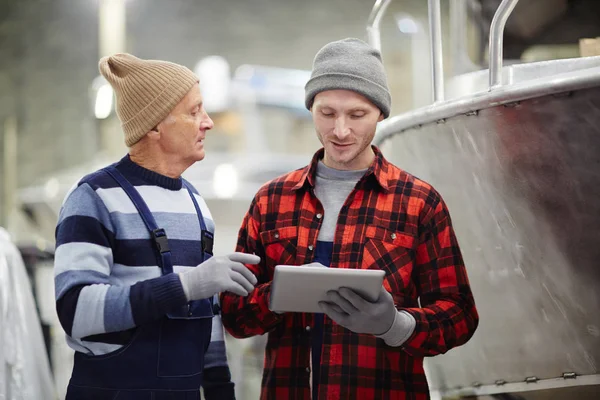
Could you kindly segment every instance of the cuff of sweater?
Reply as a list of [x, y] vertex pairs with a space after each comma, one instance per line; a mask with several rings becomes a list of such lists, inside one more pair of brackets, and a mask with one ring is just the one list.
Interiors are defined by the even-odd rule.
[[395, 347], [399, 347], [406, 342], [414, 332], [416, 325], [416, 321], [414, 317], [405, 311], [397, 311], [391, 328], [385, 333], [381, 335], [377, 335], [376, 337], [383, 339], [388, 346]]
[[228, 366], [219, 366], [217, 367], [207, 368], [204, 370], [203, 385], [204, 398], [207, 400], [235, 400], [235, 386], [231, 379], [231, 375]]
[[209, 390], [204, 390], [204, 398], [207, 400], [236, 400], [234, 386], [231, 382], [231, 384], [223, 386], [216, 388], [212, 388]]
[[178, 274], [167, 274], [155, 280], [152, 280], [151, 287], [154, 298], [160, 309], [165, 310], [169, 310], [187, 303], [187, 299], [180, 280]]

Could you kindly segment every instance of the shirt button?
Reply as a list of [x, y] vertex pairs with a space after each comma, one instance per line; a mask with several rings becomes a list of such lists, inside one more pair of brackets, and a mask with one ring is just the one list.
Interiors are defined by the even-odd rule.
[[310, 332], [311, 328], [310, 326], [306, 326], [305, 329], [307, 332]]
[[323, 214], [320, 213], [316, 214], [316, 217], [319, 219], [323, 218], [322, 217], [322, 215]]
[[311, 252], [312, 251], [314, 247], [311, 245], [309, 245], [308, 248]]
[[396, 239], [396, 234], [394, 233], [392, 233], [391, 236], [392, 239]]
[[277, 240], [280, 236], [278, 233], [275, 233], [274, 236]]

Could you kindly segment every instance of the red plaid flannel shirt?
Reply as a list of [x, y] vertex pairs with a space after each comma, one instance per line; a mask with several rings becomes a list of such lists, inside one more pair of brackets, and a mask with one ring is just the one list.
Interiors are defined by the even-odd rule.
[[[383, 269], [386, 273], [384, 287], [393, 294], [397, 308], [409, 312], [416, 320], [415, 333], [399, 348], [390, 347], [373, 335], [352, 333], [325, 316], [319, 391], [319, 399], [429, 399], [429, 391], [423, 367], [423, 357], [441, 354], [468, 341], [478, 326], [478, 316], [461, 253], [452, 227], [449, 213], [440, 195], [429, 185], [386, 161], [374, 145], [375, 160], [340, 211], [334, 243], [331, 268]], [[303, 400], [311, 398], [310, 379], [312, 314], [295, 313], [275, 314], [268, 307], [274, 268], [277, 264], [298, 265], [311, 263], [324, 209], [314, 194], [316, 162], [324, 156], [322, 149], [315, 154], [310, 165], [269, 182], [258, 191], [243, 221], [238, 238], [237, 251], [258, 254], [263, 261], [257, 266], [248, 265], [258, 278], [257, 288], [247, 298], [228, 293], [221, 295], [223, 324], [232, 336], [242, 338], [268, 333], [262, 386], [261, 399], [280, 399]]]

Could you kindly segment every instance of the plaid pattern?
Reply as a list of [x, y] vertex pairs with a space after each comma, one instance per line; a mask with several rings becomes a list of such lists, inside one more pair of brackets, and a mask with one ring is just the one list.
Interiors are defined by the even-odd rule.
[[[478, 325], [478, 316], [460, 250], [452, 228], [450, 216], [442, 198], [431, 186], [387, 162], [375, 145], [375, 160], [340, 212], [334, 243], [331, 268], [384, 269], [386, 273], [384, 285], [393, 295], [397, 307], [411, 313], [417, 319], [415, 332], [402, 347], [394, 348], [372, 335], [356, 334], [342, 327], [325, 316], [319, 392], [319, 399], [429, 399], [428, 386], [423, 368], [423, 357], [441, 354], [468, 341]], [[315, 154], [310, 165], [273, 180], [262, 187], [253, 200], [239, 232], [237, 251], [258, 254], [263, 260], [259, 266], [249, 266], [257, 276], [259, 282], [255, 290], [246, 298], [227, 293], [221, 296], [223, 323], [232, 336], [241, 338], [268, 333], [261, 399], [310, 399], [310, 361], [312, 314], [290, 313], [279, 315], [270, 311], [268, 307], [274, 267], [279, 264], [298, 265], [311, 262], [322, 218], [323, 209], [313, 192], [316, 166], [324, 153], [322, 149]], [[417, 303], [419, 296], [422, 308]]]

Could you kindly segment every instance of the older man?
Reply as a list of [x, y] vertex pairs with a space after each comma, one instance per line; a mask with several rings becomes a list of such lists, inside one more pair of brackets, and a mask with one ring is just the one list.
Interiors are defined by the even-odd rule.
[[193, 186], [181, 177], [182, 173], [205, 155], [204, 140], [213, 123], [204, 108], [197, 77], [186, 67], [164, 61], [144, 60], [128, 54], [118, 54], [100, 59], [99, 70], [116, 91], [117, 108], [129, 153], [118, 162], [82, 178], [67, 195], [61, 209], [56, 234], [55, 273], [56, 307], [69, 344], [75, 351], [74, 366], [66, 399], [199, 399], [202, 385], [206, 399], [235, 399], [226, 357], [222, 327], [213, 303], [215, 294], [226, 291], [245, 297], [253, 290], [256, 278], [243, 264], [255, 264], [261, 260], [257, 256], [234, 253], [226, 256], [212, 257], [214, 223], [206, 204]]
[[[378, 122], [389, 116], [391, 100], [380, 52], [359, 40], [351, 38], [330, 43], [320, 50], [314, 60], [312, 75], [306, 86], [306, 107], [311, 111], [317, 135], [323, 145], [307, 167], [289, 173], [266, 184], [258, 191], [240, 228], [237, 251], [258, 254], [263, 261], [251, 268], [259, 279], [256, 289], [246, 298], [229, 292], [222, 295], [223, 323], [230, 333], [239, 338], [268, 333], [261, 399], [403, 399], [426, 400], [429, 396], [422, 358], [443, 353], [468, 341], [478, 325], [478, 316], [458, 243], [453, 230], [449, 212], [440, 194], [427, 183], [388, 162], [372, 143]], [[332, 291], [322, 306], [323, 314], [273, 313], [269, 307], [274, 268], [280, 264], [316, 264], [332, 268], [385, 270], [385, 280], [378, 299], [372, 303], [348, 288]]]

